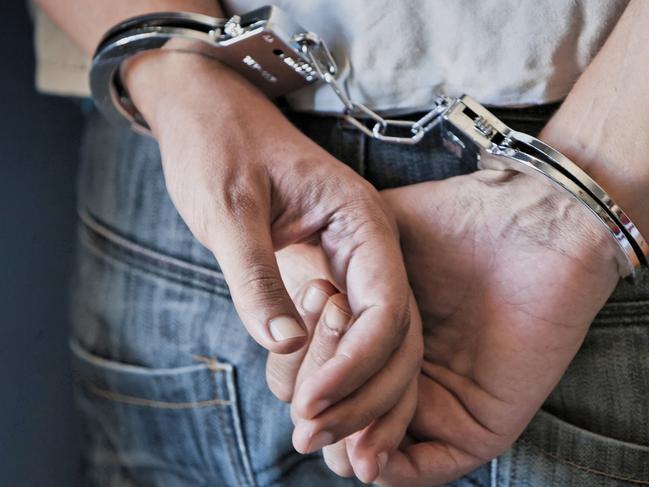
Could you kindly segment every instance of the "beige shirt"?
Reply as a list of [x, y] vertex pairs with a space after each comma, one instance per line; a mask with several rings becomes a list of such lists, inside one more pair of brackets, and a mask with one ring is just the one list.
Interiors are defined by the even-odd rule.
[[[289, 12], [304, 27], [317, 33], [326, 40], [341, 68], [341, 78], [353, 99], [381, 111], [400, 112], [426, 109], [437, 94], [459, 95], [466, 92], [484, 103], [495, 105], [522, 105], [543, 103], [563, 99], [600, 48], [627, 4], [628, 0], [290, 0], [275, 0], [275, 4]], [[87, 60], [81, 51], [40, 12], [36, 12], [37, 86], [42, 92], [87, 96]], [[290, 100], [295, 109], [336, 113], [342, 106], [326, 86], [318, 84], [291, 95]], [[227, 14], [241, 13], [266, 4], [267, 0], [226, 0], [222, 2]]]

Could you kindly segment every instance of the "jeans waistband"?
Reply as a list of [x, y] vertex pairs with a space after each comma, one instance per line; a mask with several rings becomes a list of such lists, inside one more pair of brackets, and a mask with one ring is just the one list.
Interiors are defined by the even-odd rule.
[[[561, 105], [561, 101], [551, 103], [520, 107], [486, 106], [494, 115], [515, 130], [523, 131], [535, 135], [541, 130], [547, 121], [551, 118]], [[317, 120], [321, 123], [339, 124], [350, 128], [354, 127], [345, 121], [341, 115], [336, 115], [313, 112], [299, 112], [292, 109], [284, 99], [278, 99], [277, 106], [293, 121]], [[423, 117], [428, 111], [418, 111], [400, 115], [395, 119], [415, 121]], [[374, 120], [368, 118], [364, 119], [359, 120], [369, 128], [376, 124]]]

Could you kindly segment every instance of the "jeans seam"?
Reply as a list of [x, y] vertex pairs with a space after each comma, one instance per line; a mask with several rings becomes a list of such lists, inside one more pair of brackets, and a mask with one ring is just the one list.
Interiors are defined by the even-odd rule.
[[188, 402], [178, 402], [178, 403], [154, 400], [142, 398], [134, 396], [117, 393], [99, 387], [89, 382], [79, 382], [80, 385], [95, 395], [111, 401], [137, 406], [161, 409], [181, 410], [190, 409], [197, 409], [215, 406], [231, 406], [231, 401], [215, 398], [202, 401]]
[[625, 324], [623, 325], [646, 325], [649, 321], [649, 300], [630, 300], [628, 301], [618, 301], [606, 303], [596, 316], [593, 322], [596, 325]]
[[[234, 472], [237, 478], [238, 485], [245, 485], [254, 486], [254, 478], [251, 476], [252, 472], [247, 470], [245, 465], [242, 467], [241, 449], [239, 445], [235, 448], [231, 439], [228, 431], [223, 431], [223, 438], [231, 460], [234, 464]], [[228, 390], [230, 414], [231, 424], [225, 414], [224, 408], [216, 408], [216, 413], [219, 418], [220, 424], [224, 426], [228, 423], [230, 428], [234, 429], [235, 437], [237, 434], [236, 422], [239, 418], [234, 409], [233, 405], [236, 404], [236, 391], [231, 388], [229, 383], [233, 375], [233, 367], [229, 365], [226, 376], [226, 386]], [[218, 370], [213, 370], [213, 378], [216, 390], [218, 390], [217, 375]], [[219, 364], [215, 359], [208, 359], [214, 364]]]
[[119, 235], [101, 223], [86, 211], [80, 210], [79, 216], [84, 225], [99, 235], [115, 244], [135, 254], [139, 254], [153, 260], [157, 260], [183, 269], [189, 271], [199, 273], [215, 279], [223, 279], [223, 274], [219, 272], [166, 255], [133, 242]]
[[[136, 406], [160, 409], [178, 410], [206, 408], [216, 406], [231, 406], [231, 401], [218, 398], [218, 397], [201, 401], [181, 402], [176, 402], [162, 401], [124, 394], [118, 393], [98, 386], [89, 381], [80, 380], [76, 380], [77, 384], [97, 396], [110, 401]], [[213, 372], [224, 372], [228, 370], [226, 366], [216, 361], [208, 362], [201, 356], [195, 356], [194, 359], [200, 361], [207, 362], [208, 368], [203, 370]], [[73, 353], [79, 354], [83, 353], [75, 343], [70, 344]], [[95, 366], [103, 366], [98, 363], [98, 359], [94, 359], [89, 356], [82, 358], [88, 361], [93, 361]], [[183, 367], [182, 370], [189, 370], [193, 367]]]
[[241, 465], [250, 485], [254, 487], [255, 481], [250, 462], [249, 455], [243, 434], [238, 407], [238, 396], [234, 382], [234, 371], [227, 375], [226, 379], [230, 400], [230, 406], [232, 413], [232, 419], [240, 457]]
[[511, 449], [510, 472], [510, 481], [511, 485], [515, 485], [517, 474], [517, 462], [518, 452], [519, 448], [518, 445], [513, 445], [515, 446]]
[[[115, 234], [95, 221], [92, 226], [88, 225], [89, 220], [81, 217], [81, 232], [79, 236], [82, 243], [99, 254], [103, 258], [111, 258], [147, 273], [204, 291], [229, 297], [229, 292], [222, 273], [212, 270], [162, 254], [129, 241]], [[106, 249], [106, 245], [113, 247]], [[100, 228], [103, 232], [97, 232]]]
[[608, 478], [635, 483], [641, 485], [649, 485], [649, 479], [640, 479], [628, 476], [614, 474], [585, 465], [563, 457], [557, 454], [550, 452], [535, 444], [527, 440], [521, 439], [517, 441], [537, 450], [542, 454], [550, 458], [583, 471]]

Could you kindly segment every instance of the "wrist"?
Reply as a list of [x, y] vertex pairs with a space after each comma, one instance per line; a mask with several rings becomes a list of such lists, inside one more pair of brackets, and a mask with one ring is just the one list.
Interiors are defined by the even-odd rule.
[[262, 120], [270, 111], [281, 117], [280, 113], [267, 97], [240, 75], [215, 59], [210, 48], [203, 49], [194, 45], [189, 49], [179, 46], [149, 51], [132, 58], [123, 68], [122, 78], [134, 104], [148, 123], [156, 137], [166, 130], [180, 131], [199, 130], [209, 123], [211, 133], [220, 133], [235, 130], [242, 124], [250, 124], [250, 120], [242, 121], [246, 118]]
[[[184, 118], [183, 113], [201, 114], [207, 107], [213, 106], [211, 102], [232, 84], [232, 77], [237, 75], [223, 66], [216, 60], [207, 58], [199, 50], [195, 53], [163, 49], [159, 49], [146, 52], [133, 57], [124, 64], [121, 75], [125, 86], [134, 104], [150, 126], [155, 136], [166, 125], [175, 121], [180, 117]], [[225, 111], [230, 98], [226, 98], [220, 102]]]
[[218, 61], [201, 53], [160, 49], [147, 52], [130, 60], [122, 72], [124, 83], [135, 105], [149, 125], [153, 134], [158, 140], [183, 134], [204, 135], [213, 141], [227, 143], [230, 150], [235, 148], [238, 140], [249, 149], [250, 141], [271, 144], [283, 140], [286, 146], [299, 133], [268, 98], [241, 76]]
[[619, 123], [609, 123], [605, 126], [601, 120], [583, 115], [578, 116], [566, 110], [560, 110], [544, 129], [539, 138], [561, 152], [578, 165], [606, 191], [631, 219], [645, 238], [649, 235], [649, 164], [646, 157], [649, 153], [649, 141], [644, 137], [636, 139], [629, 139], [626, 125], [621, 127]]
[[598, 217], [594, 215], [588, 207], [563, 189], [544, 180], [521, 173], [485, 170], [475, 173], [484, 185], [485, 200], [495, 207], [501, 209], [503, 216], [501, 233], [510, 235], [529, 248], [542, 248], [548, 251], [555, 251], [577, 260], [594, 275], [617, 282], [620, 272], [619, 265], [624, 259], [614, 237]]
[[296, 128], [266, 96], [239, 74], [215, 60], [203, 55], [162, 49], [150, 51], [133, 58], [125, 67], [121, 77], [135, 105], [149, 125], [163, 152], [166, 146], [184, 144], [189, 140], [221, 152], [237, 163], [248, 161], [260, 161], [269, 167], [281, 165], [309, 157], [322, 157], [325, 152]]

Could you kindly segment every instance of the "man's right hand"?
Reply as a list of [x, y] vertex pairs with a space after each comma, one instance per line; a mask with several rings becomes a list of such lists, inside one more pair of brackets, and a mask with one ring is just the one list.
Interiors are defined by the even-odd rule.
[[[134, 102], [145, 117], [159, 143], [166, 183], [172, 200], [195, 237], [215, 254], [230, 288], [234, 304], [250, 335], [268, 351], [283, 354], [293, 352], [305, 345], [308, 333], [281, 279], [274, 252], [295, 242], [316, 242], [323, 251], [335, 286], [347, 294], [354, 326], [345, 334], [334, 356], [320, 368], [316, 379], [304, 383], [293, 399], [293, 410], [305, 420], [293, 440], [298, 451], [314, 451], [352, 432], [339, 425], [335, 433], [317, 430], [318, 422], [308, 421], [333, 405], [351, 401], [385, 373], [391, 374], [384, 395], [392, 400], [382, 401], [380, 408], [368, 404], [368, 410], [380, 415], [391, 409], [418, 371], [421, 355], [402, 361], [385, 371], [384, 367], [397, 352], [410, 327], [409, 292], [395, 225], [386, 211], [377, 191], [345, 164], [341, 163], [293, 127], [275, 106], [239, 75], [216, 62], [195, 54], [160, 51], [134, 59], [123, 76]], [[354, 424], [354, 430], [363, 428], [375, 418], [369, 412]]]
[[554, 388], [581, 345], [591, 323], [619, 281], [616, 257], [619, 251], [613, 238], [588, 210], [568, 194], [543, 181], [518, 173], [485, 170], [440, 181], [431, 181], [382, 192], [399, 222], [406, 265], [424, 324], [424, 358], [418, 391], [418, 406], [409, 429], [411, 436], [390, 458], [376, 483], [387, 486], [429, 486], [449, 483], [502, 453], [514, 442]]

